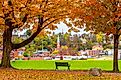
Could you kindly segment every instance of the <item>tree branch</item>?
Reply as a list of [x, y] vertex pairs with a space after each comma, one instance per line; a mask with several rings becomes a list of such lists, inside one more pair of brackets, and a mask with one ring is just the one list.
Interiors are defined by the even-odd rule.
[[0, 16], [0, 18], [5, 18], [2, 16]]
[[[69, 14], [62, 14], [64, 15], [60, 15], [59, 14], [60, 18], [58, 18], [54, 20], [53, 20], [47, 24], [43, 27], [41, 28], [43, 29], [50, 24], [61, 18], [61, 16], [67, 15]], [[42, 23], [44, 23], [52, 18], [53, 18], [57, 15], [53, 16], [47, 19]], [[63, 16], [63, 18], [64, 18], [64, 17]], [[66, 18], [66, 17], [65, 16], [65, 18]]]
[[25, 15], [22, 21], [24, 24], [27, 20], [27, 18], [28, 14], [25, 14]]
[[56, 19], [52, 21], [47, 24], [43, 27], [41, 28], [43, 29], [49, 25], [50, 24], [59, 19]]
[[[26, 45], [32, 41], [43, 29], [44, 28], [41, 28], [43, 24], [44, 23], [40, 22], [43, 21], [43, 17], [39, 18], [39, 20], [40, 24], [39, 24], [36, 32], [31, 35], [33, 36], [31, 36], [27, 39], [20, 43], [18, 44], [11, 44], [13, 45], [12, 48], [13, 49], [17, 49]], [[40, 20], [41, 20], [42, 21], [40, 21]]]
[[27, 7], [27, 3], [30, 4], [31, 2], [31, 0], [27, 0], [26, 4], [25, 2], [25, 7], [21, 7], [19, 10], [21, 11], [22, 9]]
[[[24, 18], [22, 20], [23, 24], [26, 24], [24, 23], [28, 20], [27, 19], [28, 14], [25, 14]], [[17, 25], [13, 26], [13, 30], [14, 28], [18, 28], [22, 27], [23, 25], [21, 26], [19, 24], [15, 24]]]
[[[25, 2], [25, 7], [21, 7], [19, 10], [21, 11], [22, 9], [27, 7], [27, 4], [30, 4], [32, 0], [27, 0], [26, 4]], [[22, 20], [23, 24], [24, 22], [24, 25], [27, 20], [27, 18], [29, 14], [25, 14], [24, 18]], [[17, 23], [14, 27], [14, 28], [18, 28], [23, 27], [21, 26], [18, 24]]]
[[121, 27], [119, 27], [118, 31], [120, 31], [121, 29]]
[[[13, 10], [9, 13], [12, 13], [12, 16], [16, 22], [16, 20], [14, 12], [13, 4], [12, 4], [11, 0], [9, 0], [8, 3], [8, 4], [11, 8]], [[12, 29], [14, 29], [14, 26], [12, 26]]]
[[45, 0], [45, 4], [44, 8], [47, 6], [48, 2], [48, 0]]
[[102, 3], [101, 5], [107, 9], [109, 8], [104, 4]]
[[[45, 22], [51, 19], [51, 18], [55, 18], [57, 15], [53, 15], [55, 16], [50, 17], [43, 21]], [[62, 15], [58, 15], [60, 16], [68, 15], [69, 14], [64, 14]]]

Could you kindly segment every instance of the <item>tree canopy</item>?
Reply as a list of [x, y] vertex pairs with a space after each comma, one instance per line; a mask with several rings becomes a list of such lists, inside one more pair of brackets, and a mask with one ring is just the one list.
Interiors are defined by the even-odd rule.
[[[80, 2], [78, 1], [80, 0], [74, 0], [76, 1], [70, 0], [0, 0], [0, 32], [2, 33], [3, 37], [3, 55], [1, 65], [3, 67], [10, 67], [10, 53], [13, 49], [17, 49], [26, 45], [32, 41], [40, 32], [46, 32], [41, 30], [47, 29], [49, 29], [53, 30], [57, 28], [56, 24], [61, 21], [69, 17], [71, 17], [71, 8], [72, 8], [76, 7], [76, 3]], [[29, 27], [33, 27], [32, 31], [31, 31], [32, 33], [29, 38], [19, 43], [13, 43], [12, 40], [12, 34], [13, 30], [20, 30], [28, 28], [31, 28]]]
[[120, 3], [121, 5], [120, 1], [121, 2], [120, 0], [84, 0], [82, 3], [80, 8], [76, 8], [79, 10], [80, 14], [74, 14], [76, 18], [77, 17], [80, 19], [78, 19], [81, 23], [82, 24], [86, 24], [86, 30], [89, 31], [89, 30], [94, 32], [96, 33], [100, 32], [100, 31], [108, 34], [108, 35], [112, 33], [113, 34], [117, 33], [120, 34], [121, 34], [120, 30], [121, 28], [121, 8]]
[[[48, 28], [52, 30], [53, 30], [58, 27], [55, 24], [68, 17], [69, 13], [70, 15], [71, 13], [69, 9], [74, 6], [72, 6], [72, 3], [76, 2], [75, 1], [69, 0], [70, 1], [62, 0], [1, 0], [0, 3], [0, 32], [2, 32], [8, 29], [12, 29], [10, 30], [17, 29], [22, 30], [24, 28], [29, 28], [33, 23], [33, 33], [37, 32], [38, 30], [38, 34], [42, 29]], [[78, 0], [76, 1], [77, 3]], [[22, 44], [21, 46], [23, 46]]]
[[80, 6], [73, 11], [74, 14], [72, 15], [76, 18], [73, 22], [74, 25], [81, 27], [81, 26], [78, 25], [84, 25], [86, 26], [86, 30], [89, 31], [96, 33], [102, 32], [108, 34], [106, 35], [113, 34], [114, 36], [114, 54], [113, 71], [117, 72], [118, 70], [119, 72], [118, 67], [118, 51], [119, 37], [121, 34], [121, 25], [120, 27], [121, 23], [121, 0], [84, 0], [81, 4], [80, 3], [81, 7]]

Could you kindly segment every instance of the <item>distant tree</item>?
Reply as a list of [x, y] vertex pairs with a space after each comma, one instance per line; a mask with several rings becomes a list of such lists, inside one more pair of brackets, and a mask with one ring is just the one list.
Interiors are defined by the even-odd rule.
[[27, 30], [26, 33], [27, 36], [29, 36], [33, 33], [32, 32], [31, 30]]
[[102, 32], [98, 32], [100, 33], [96, 34], [96, 39], [99, 44], [101, 44], [103, 40], [103, 36], [104, 37]]

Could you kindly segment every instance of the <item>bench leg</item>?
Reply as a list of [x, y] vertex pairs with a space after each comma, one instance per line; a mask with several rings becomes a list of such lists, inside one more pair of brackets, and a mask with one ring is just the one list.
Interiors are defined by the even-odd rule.
[[58, 68], [58, 66], [56, 66], [56, 71]]
[[68, 66], [68, 70], [70, 70], [70, 66]]

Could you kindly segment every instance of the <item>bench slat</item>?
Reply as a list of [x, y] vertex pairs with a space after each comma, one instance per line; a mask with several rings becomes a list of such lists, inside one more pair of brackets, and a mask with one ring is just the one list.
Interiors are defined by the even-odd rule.
[[70, 71], [70, 64], [69, 66], [68, 62], [55, 62], [56, 68], [57, 70], [58, 68], [58, 66], [65, 66], [66, 67], [67, 66]]

